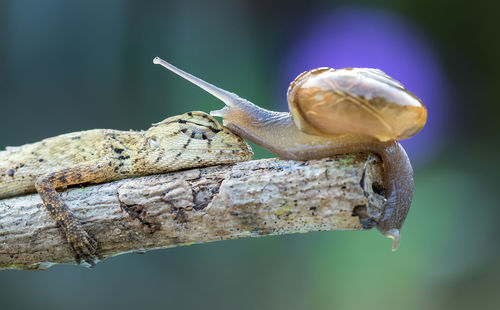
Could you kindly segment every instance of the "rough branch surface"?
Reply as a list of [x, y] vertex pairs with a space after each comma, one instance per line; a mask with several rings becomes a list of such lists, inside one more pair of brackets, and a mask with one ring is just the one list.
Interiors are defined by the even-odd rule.
[[[227, 239], [324, 230], [359, 230], [371, 227], [382, 214], [385, 199], [373, 190], [381, 191], [383, 164], [372, 154], [349, 154], [321, 160], [305, 161], [286, 161], [275, 159], [257, 160], [239, 163], [232, 166], [216, 166], [124, 180], [82, 188], [76, 188], [65, 191], [62, 196], [86, 229], [99, 243], [99, 251], [104, 258], [126, 252], [139, 251]], [[49, 215], [37, 194], [0, 200], [0, 268], [36, 269], [49, 267], [53, 263], [74, 263], [73, 254], [63, 235]]]

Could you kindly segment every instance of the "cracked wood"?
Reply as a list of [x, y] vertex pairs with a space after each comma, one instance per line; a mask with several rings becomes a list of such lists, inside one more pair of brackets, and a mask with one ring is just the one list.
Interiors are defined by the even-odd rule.
[[[257, 160], [227, 165], [200, 168], [124, 180], [92, 186], [67, 190], [61, 194], [73, 213], [80, 219], [83, 227], [99, 241], [99, 251], [104, 258], [122, 253], [244, 237], [249, 237], [326, 230], [359, 230], [371, 228], [383, 213], [385, 204], [382, 185], [383, 166], [377, 156], [361, 153], [337, 156], [321, 160], [301, 161], [287, 161], [275, 159]], [[66, 243], [64, 235], [50, 217], [37, 194], [0, 200], [0, 268], [39, 269], [48, 268], [54, 263], [74, 263], [74, 255]]]

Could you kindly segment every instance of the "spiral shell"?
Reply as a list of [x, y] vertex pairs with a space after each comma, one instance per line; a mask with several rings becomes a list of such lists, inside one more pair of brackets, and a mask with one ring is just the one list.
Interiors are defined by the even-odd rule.
[[322, 135], [358, 134], [371, 136], [381, 141], [385, 141], [408, 138], [416, 134], [425, 124], [427, 117], [427, 111], [422, 102], [402, 85], [378, 69], [362, 68], [349, 68], [343, 69], [319, 68], [302, 73], [290, 85], [287, 95], [289, 107], [295, 124], [302, 130], [311, 134]]

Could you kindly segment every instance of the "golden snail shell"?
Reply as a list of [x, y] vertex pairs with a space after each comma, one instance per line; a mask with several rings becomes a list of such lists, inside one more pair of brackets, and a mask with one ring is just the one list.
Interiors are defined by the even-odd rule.
[[427, 116], [427, 112], [422, 102], [402, 85], [378, 69], [358, 68], [349, 68], [336, 70], [329, 68], [319, 68], [300, 74], [290, 85], [287, 95], [289, 107], [295, 123], [300, 129], [308, 133], [318, 135], [336, 135], [348, 133], [372, 136], [381, 141], [385, 141], [408, 138], [414, 135], [424, 126]]

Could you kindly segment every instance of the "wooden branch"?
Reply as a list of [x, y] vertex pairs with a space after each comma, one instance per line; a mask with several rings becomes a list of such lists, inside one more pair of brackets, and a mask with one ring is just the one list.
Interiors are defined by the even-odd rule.
[[[372, 190], [381, 187], [383, 166], [377, 156], [367, 154], [350, 154], [326, 159], [302, 162], [271, 159], [249, 161], [230, 166], [215, 166], [124, 180], [82, 188], [74, 188], [66, 191], [61, 195], [90, 234], [98, 241], [100, 253], [104, 258], [122, 253], [244, 237], [249, 237], [326, 230], [359, 230], [371, 228], [382, 215], [385, 199]], [[0, 268], [45, 269], [56, 263], [74, 263], [74, 256], [62, 233], [47, 212], [37, 194], [0, 200]]]

